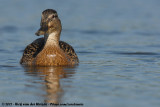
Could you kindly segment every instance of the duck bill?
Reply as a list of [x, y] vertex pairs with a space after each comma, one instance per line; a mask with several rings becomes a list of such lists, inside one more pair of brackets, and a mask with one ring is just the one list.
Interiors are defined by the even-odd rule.
[[38, 36], [43, 35], [46, 33], [47, 29], [47, 27], [45, 27], [41, 26], [41, 28], [34, 34]]

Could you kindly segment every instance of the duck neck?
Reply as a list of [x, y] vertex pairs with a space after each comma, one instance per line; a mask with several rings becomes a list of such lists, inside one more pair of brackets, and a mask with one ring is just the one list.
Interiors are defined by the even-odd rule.
[[53, 32], [49, 34], [45, 34], [44, 36], [45, 42], [45, 46], [43, 47], [51, 46], [55, 46], [59, 47], [59, 45], [60, 33], [58, 32]]

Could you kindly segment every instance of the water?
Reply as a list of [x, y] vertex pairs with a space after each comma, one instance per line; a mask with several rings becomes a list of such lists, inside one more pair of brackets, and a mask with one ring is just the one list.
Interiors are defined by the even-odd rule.
[[[160, 38], [159, 40], [160, 32], [160, 5], [160, 0], [136, 0], [132, 1], [126, 0], [98, 0], [100, 1], [92, 0], [84, 0], [78, 1], [72, 0], [62, 1], [50, 0], [46, 1], [42, 0], [26, 1], [21, 1], [17, 0], [11, 1], [1, 1], [0, 2], [0, 25], [0, 44], [1, 42], [0, 51], [0, 103], [12, 103], [12, 107], [16, 106], [15, 103], [42, 103], [46, 102], [48, 104], [52, 103], [71, 104], [75, 103], [82, 104], [86, 107], [143, 107], [141, 106], [150, 107], [160, 107], [160, 59]], [[39, 27], [41, 16], [41, 12], [47, 8], [51, 8], [56, 9], [62, 22], [63, 30], [61, 37], [61, 39], [67, 42], [73, 46], [78, 55], [80, 62], [78, 66], [70, 68], [68, 67], [51, 67], [29, 68], [22, 67], [19, 63], [24, 47], [37, 38], [34, 34]]]

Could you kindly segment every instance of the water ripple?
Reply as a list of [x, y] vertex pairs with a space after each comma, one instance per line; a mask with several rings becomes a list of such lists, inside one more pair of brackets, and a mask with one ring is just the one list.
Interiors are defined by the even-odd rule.
[[8, 68], [17, 67], [17, 66], [5, 65], [0, 65], [0, 68]]
[[112, 35], [122, 34], [122, 32], [120, 31], [109, 31], [95, 30], [86, 30], [72, 29], [63, 29], [63, 31], [68, 32], [76, 32], [88, 34], [99, 34]]
[[10, 33], [17, 32], [18, 28], [15, 26], [9, 25], [7, 25], [0, 28], [1, 33], [2, 32], [9, 32]]
[[85, 51], [77, 51], [77, 53], [86, 54], [93, 54], [98, 52]]
[[129, 55], [160, 55], [159, 53], [149, 52], [123, 52], [119, 51], [115, 51], [111, 53], [116, 54]]
[[148, 36], [160, 35], [160, 32], [135, 32], [135, 34], [141, 35]]

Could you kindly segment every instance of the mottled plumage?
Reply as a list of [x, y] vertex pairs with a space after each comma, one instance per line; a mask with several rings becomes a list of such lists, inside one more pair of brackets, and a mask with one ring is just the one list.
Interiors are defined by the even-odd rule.
[[[22, 58], [20, 61], [21, 64], [28, 65], [32, 65], [32, 62], [39, 52], [43, 49], [44, 45], [44, 38], [41, 38], [37, 39], [27, 46], [24, 51]], [[67, 57], [69, 61], [71, 61], [73, 63], [78, 64], [79, 62], [78, 58], [72, 46], [67, 43], [63, 41], [59, 41], [59, 45], [62, 50], [63, 50]]]

